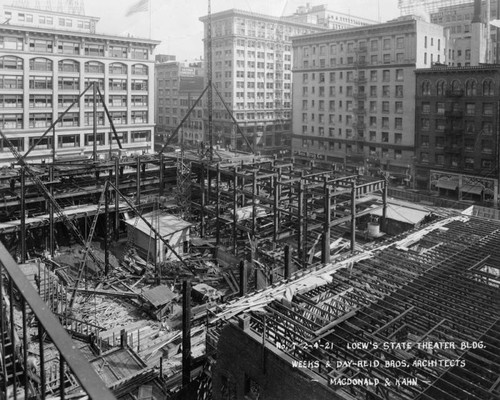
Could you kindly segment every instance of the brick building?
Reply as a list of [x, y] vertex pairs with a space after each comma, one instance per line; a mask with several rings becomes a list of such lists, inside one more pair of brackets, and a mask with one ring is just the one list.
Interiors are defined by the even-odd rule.
[[476, 67], [436, 67], [428, 69], [420, 69], [416, 71], [416, 85], [417, 89], [416, 102], [416, 188], [432, 189], [457, 198], [474, 200], [491, 199], [496, 202], [498, 193], [499, 117], [500, 92], [498, 83], [500, 78], [500, 67], [495, 65], [485, 65]]

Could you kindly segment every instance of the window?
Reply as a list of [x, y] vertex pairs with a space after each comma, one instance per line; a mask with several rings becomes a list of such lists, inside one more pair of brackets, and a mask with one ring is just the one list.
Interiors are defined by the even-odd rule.
[[475, 80], [474, 79], [470, 79], [466, 81], [466, 96], [476, 96], [477, 94], [477, 84]]
[[403, 81], [404, 79], [404, 73], [403, 69], [396, 69], [396, 81]]
[[21, 58], [13, 56], [3, 56], [5, 57], [0, 57], [0, 69], [21, 70], [23, 69], [23, 61]]
[[425, 114], [429, 114], [431, 111], [431, 107], [429, 102], [422, 102], [422, 113]]
[[78, 42], [59, 41], [57, 44], [58, 48], [58, 52], [59, 54], [78, 55], [80, 52], [80, 46]]
[[30, 89], [40, 90], [45, 89], [52, 89], [52, 77], [36, 76], [30, 76], [30, 80], [29, 83]]
[[387, 132], [382, 132], [382, 142], [387, 143], [389, 142], [389, 133]]
[[52, 121], [52, 113], [32, 113], [29, 117], [29, 127], [32, 128], [39, 128], [48, 127], [51, 125]]
[[85, 72], [89, 73], [102, 74], [104, 73], [104, 64], [100, 62], [92, 61], [90, 61], [85, 63]]
[[399, 37], [397, 38], [396, 39], [396, 48], [399, 49], [403, 49], [404, 47], [404, 37]]
[[72, 135], [62, 135], [58, 136], [58, 147], [61, 148], [76, 147], [80, 147], [80, 135], [76, 134]]
[[52, 138], [51, 136], [47, 136], [42, 138], [38, 137], [29, 137], [29, 146], [35, 150], [53, 149]]
[[425, 135], [422, 135], [420, 138], [420, 146], [423, 148], [428, 148], [429, 146], [429, 136]]
[[[84, 144], [85, 146], [89, 146], [93, 145], [94, 141], [94, 135], [95, 134], [91, 133], [89, 134], [85, 134], [84, 140]], [[96, 135], [96, 144], [101, 146], [105, 144], [105, 136], [104, 132], [98, 132]]]
[[403, 102], [399, 101], [396, 101], [395, 104], [395, 113], [397, 113], [402, 114], [403, 112]]
[[125, 79], [110, 78], [109, 81], [109, 90], [112, 91], [123, 90], [127, 90], [127, 80]]
[[132, 95], [131, 98], [131, 105], [134, 106], [147, 106], [148, 104], [148, 96], [146, 95]]
[[488, 116], [492, 116], [493, 114], [493, 103], [483, 103], [483, 115]]
[[373, 70], [371, 71], [370, 72], [370, 81], [373, 82], [377, 82], [377, 72], [379, 71]]
[[436, 114], [441, 115], [443, 115], [445, 112], [445, 103], [443, 102], [437, 102], [436, 105]]
[[370, 47], [372, 51], [374, 51], [378, 50], [378, 40], [372, 40], [370, 43]]
[[469, 115], [475, 115], [476, 110], [476, 106], [475, 103], [467, 103], [466, 106], [466, 114]]
[[422, 87], [422, 95], [425, 96], [429, 96], [431, 94], [430, 89], [430, 82], [428, 81], [424, 81], [422, 84], [421, 89]]
[[491, 79], [485, 79], [483, 82], [483, 95], [486, 96], [493, 96], [495, 93], [494, 81]]
[[109, 57], [126, 58], [127, 58], [127, 48], [123, 46], [111, 45], [109, 47], [108, 53]]
[[402, 118], [395, 118], [395, 129], [401, 130], [402, 128]]
[[369, 110], [371, 112], [377, 112], [377, 102], [375, 101], [370, 101]]
[[383, 40], [383, 50], [390, 50], [391, 48], [391, 39], [389, 38], [387, 38]]
[[148, 88], [148, 80], [144, 80], [132, 79], [131, 86], [131, 90], [134, 91], [146, 91]]
[[23, 114], [0, 114], [0, 128], [7, 129], [22, 129], [23, 127]]
[[445, 125], [445, 120], [439, 119], [435, 121], [435, 128], [436, 130], [443, 131], [445, 129], [446, 123]]
[[403, 86], [401, 85], [396, 85], [395, 88], [395, 97], [402, 98], [403, 96]]
[[0, 94], [0, 108], [22, 108], [23, 106], [23, 95], [14, 95], [6, 94], [4, 95]]
[[390, 70], [383, 70], [383, 82], [390, 82]]
[[148, 58], [148, 49], [146, 48], [138, 48], [132, 47], [131, 52], [131, 58], [134, 59], [140, 59], [147, 60]]
[[48, 59], [44, 58], [33, 58], [35, 59], [30, 59], [30, 70], [33, 71], [42, 71], [51, 72], [52, 70], [52, 61]]
[[104, 45], [102, 45], [87, 43], [89, 44], [85, 44], [84, 51], [86, 56], [98, 56], [103, 57], [104, 55]]
[[389, 97], [390, 95], [390, 86], [386, 85], [385, 84], [382, 88], [382, 96], [385, 97]]
[[439, 96], [443, 96], [445, 95], [446, 87], [446, 82], [443, 80], [441, 80], [436, 83], [437, 95]]
[[389, 118], [387, 117], [382, 117], [382, 128], [389, 128]]
[[29, 44], [30, 52], [37, 53], [41, 52], [46, 53], [52, 53], [53, 51], [53, 42], [50, 40], [34, 39], [30, 39]]
[[132, 67], [132, 75], [147, 75], [148, 73], [148, 66], [141, 64], [134, 64]]
[[30, 104], [30, 108], [43, 108], [52, 107], [52, 95], [40, 95], [30, 94], [30, 99], [29, 97]]
[[389, 102], [387, 101], [383, 101], [382, 104], [382, 112], [385, 113], [389, 113], [390, 111]]
[[58, 68], [59, 72], [69, 72], [67, 73], [75, 72], [75, 73], [79, 72], [80, 68], [79, 67], [79, 63], [73, 60], [62, 60], [58, 62]]
[[132, 131], [131, 134], [131, 142], [150, 142], [151, 140], [151, 132], [149, 131]]
[[148, 121], [148, 112], [146, 111], [132, 111], [131, 116], [131, 123], [134, 124], [138, 124], [147, 123]]
[[61, 90], [79, 90], [80, 88], [80, 82], [79, 78], [75, 77], [59, 77], [58, 80], [58, 89]]
[[[84, 117], [84, 125], [87, 126], [93, 126], [94, 119], [93, 116], [93, 112], [85, 112]], [[96, 121], [98, 126], [103, 126], [105, 121], [104, 116], [104, 112], [97, 112], [97, 117]]]
[[109, 65], [109, 74], [113, 75], [126, 74], [127, 74], [127, 67], [125, 64], [121, 63], [113, 63]]
[[0, 49], [11, 50], [23, 50], [23, 38], [12, 37], [4, 36], [0, 36]]

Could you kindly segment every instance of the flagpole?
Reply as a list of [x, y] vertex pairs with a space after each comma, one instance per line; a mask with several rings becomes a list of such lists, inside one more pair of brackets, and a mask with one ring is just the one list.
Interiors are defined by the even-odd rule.
[[151, 39], [151, 35], [152, 17], [152, 13], [151, 0], [148, 0], [149, 16], [149, 39]]

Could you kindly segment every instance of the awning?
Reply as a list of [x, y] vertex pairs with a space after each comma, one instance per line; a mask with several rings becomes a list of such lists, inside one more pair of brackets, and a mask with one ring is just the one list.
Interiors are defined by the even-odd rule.
[[481, 194], [484, 189], [483, 185], [479, 184], [473, 185], [469, 184], [465, 184], [461, 187], [461, 191], [464, 192], [472, 194], [481, 195]]
[[457, 181], [445, 180], [441, 180], [436, 183], [436, 187], [444, 189], [452, 190], [456, 190], [458, 186], [458, 182]]

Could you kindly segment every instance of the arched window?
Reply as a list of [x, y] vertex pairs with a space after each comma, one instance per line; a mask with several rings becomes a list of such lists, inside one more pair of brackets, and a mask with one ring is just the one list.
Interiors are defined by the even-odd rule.
[[127, 74], [127, 67], [125, 64], [121, 63], [113, 63], [109, 65], [109, 73], [113, 75], [120, 74]]
[[148, 66], [147, 66], [143, 64], [134, 64], [132, 67], [132, 74], [135, 75], [147, 75], [148, 73]]
[[422, 95], [425, 96], [429, 96], [431, 94], [430, 89], [430, 82], [426, 80], [422, 84]]
[[477, 94], [477, 84], [476, 80], [472, 79], [468, 79], [466, 83], [466, 96], [476, 96]]
[[3, 56], [5, 57], [0, 57], [0, 69], [15, 69], [22, 70], [23, 68], [23, 61], [21, 58], [13, 56]]
[[437, 95], [439, 96], [443, 96], [445, 95], [446, 87], [446, 82], [443, 80], [441, 80], [436, 83]]
[[105, 67], [103, 63], [95, 61], [89, 61], [85, 63], [85, 72], [88, 73], [102, 73], [103, 75]]
[[67, 59], [58, 62], [58, 71], [61, 72], [74, 72], [78, 73], [80, 70], [80, 66], [79, 62], [73, 60]]
[[483, 82], [483, 95], [486, 96], [494, 96], [495, 92], [494, 81], [491, 79], [485, 79]]
[[34, 59], [30, 59], [30, 70], [35, 71], [47, 71], [51, 72], [52, 70], [52, 61], [46, 58], [32, 58]]
[[455, 79], [455, 80], [452, 81], [451, 85], [451, 89], [452, 93], [456, 95], [459, 94], [462, 90], [462, 85], [460, 81]]

